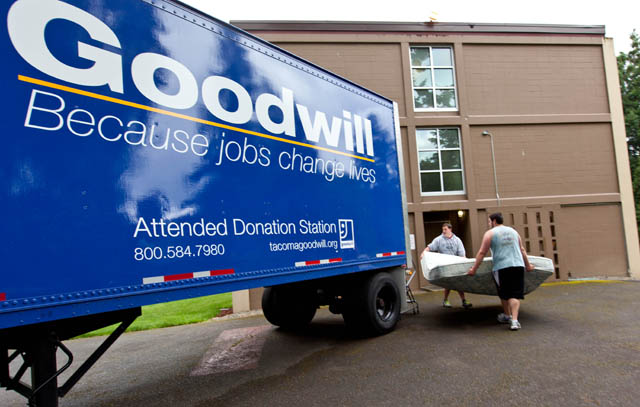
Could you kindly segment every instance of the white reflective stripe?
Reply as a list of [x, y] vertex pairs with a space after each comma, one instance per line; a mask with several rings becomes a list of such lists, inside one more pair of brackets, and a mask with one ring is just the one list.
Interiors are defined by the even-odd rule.
[[376, 257], [380, 258], [381, 257], [385, 257], [394, 256], [402, 254], [404, 254], [404, 252], [400, 252], [396, 251], [397, 252], [378, 253], [377, 252]]
[[164, 282], [164, 276], [158, 276], [156, 277], [151, 277], [143, 278], [143, 284], [150, 284]]
[[342, 262], [342, 258], [337, 258], [335, 259], [325, 259], [308, 261], [296, 262], [295, 265], [296, 267], [300, 267], [316, 265], [321, 264], [328, 264], [338, 262]]
[[193, 278], [206, 277], [212, 276], [211, 275], [211, 271], [202, 271], [198, 272], [194, 272], [193, 274]]

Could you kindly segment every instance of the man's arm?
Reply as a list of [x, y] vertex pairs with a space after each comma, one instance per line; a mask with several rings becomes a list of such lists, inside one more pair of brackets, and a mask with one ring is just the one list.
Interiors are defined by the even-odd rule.
[[423, 251], [420, 256], [420, 260], [422, 260], [423, 256], [424, 256], [425, 252], [430, 252], [429, 246], [427, 245], [425, 249]]
[[420, 257], [421, 261], [424, 254], [426, 252], [428, 252], [433, 251], [430, 248], [431, 245], [435, 245], [436, 243], [437, 237], [429, 244], [428, 244], [421, 254]]
[[528, 271], [532, 271], [534, 270], [534, 266], [530, 263], [525, 249], [522, 243], [520, 236], [518, 234], [520, 250], [522, 255], [525, 266], [525, 270]]
[[491, 246], [491, 242], [493, 234], [493, 230], [489, 230], [484, 234], [480, 250], [477, 253], [474, 265], [470, 268], [467, 274], [473, 276], [476, 272], [478, 268]]

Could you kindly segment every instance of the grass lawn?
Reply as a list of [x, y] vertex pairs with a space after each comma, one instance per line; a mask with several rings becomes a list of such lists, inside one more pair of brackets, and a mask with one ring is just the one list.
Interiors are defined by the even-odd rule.
[[[202, 322], [217, 316], [221, 308], [231, 308], [232, 304], [232, 297], [231, 293], [224, 293], [215, 295], [152, 305], [142, 307], [142, 315], [134, 321], [127, 331], [137, 331]], [[78, 338], [107, 335], [114, 331], [119, 324], [115, 324], [80, 336]]]

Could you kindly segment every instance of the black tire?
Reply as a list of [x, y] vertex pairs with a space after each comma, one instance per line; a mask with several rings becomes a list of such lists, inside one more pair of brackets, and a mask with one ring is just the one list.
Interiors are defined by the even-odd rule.
[[379, 272], [361, 282], [360, 286], [355, 286], [347, 296], [347, 300], [343, 312], [343, 318], [347, 326], [359, 334], [370, 335], [381, 335], [390, 332], [395, 328], [400, 316], [401, 300], [399, 287], [393, 278], [387, 272]]
[[313, 290], [305, 287], [293, 285], [284, 285], [280, 286], [266, 287], [263, 293], [262, 300], [262, 307], [265, 318], [272, 324], [285, 329], [299, 329], [308, 325], [315, 315], [317, 308], [317, 296]]

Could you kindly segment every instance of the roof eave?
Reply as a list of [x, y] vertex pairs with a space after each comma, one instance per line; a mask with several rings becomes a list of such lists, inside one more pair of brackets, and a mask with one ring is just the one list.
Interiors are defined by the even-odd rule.
[[278, 21], [256, 20], [235, 20], [230, 23], [246, 31], [317, 31], [328, 32], [332, 31], [343, 32], [370, 32], [445, 33], [474, 33], [529, 34], [551, 34], [594, 35], [605, 36], [605, 25], [573, 25], [539, 24], [506, 24], [482, 23], [409, 22], [331, 21]]

